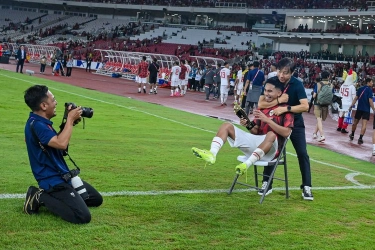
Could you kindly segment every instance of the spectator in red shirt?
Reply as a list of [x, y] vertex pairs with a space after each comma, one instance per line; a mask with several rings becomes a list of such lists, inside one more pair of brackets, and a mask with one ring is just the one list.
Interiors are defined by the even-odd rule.
[[138, 93], [141, 93], [141, 86], [143, 83], [143, 92], [146, 93], [146, 85], [148, 81], [147, 79], [148, 71], [148, 64], [146, 61], [146, 56], [144, 56], [143, 55], [142, 60], [138, 66], [138, 73], [137, 77], [138, 83]]

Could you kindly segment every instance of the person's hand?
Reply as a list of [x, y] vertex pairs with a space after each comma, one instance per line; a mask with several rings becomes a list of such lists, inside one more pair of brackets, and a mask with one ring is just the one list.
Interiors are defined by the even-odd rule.
[[254, 110], [253, 113], [256, 119], [257, 119], [263, 122], [267, 123], [269, 120], [269, 119], [264, 113], [259, 110]]
[[[68, 114], [67, 120], [69, 120], [74, 124], [72, 125], [76, 125], [80, 120], [81, 119], [82, 111], [81, 107], [78, 107], [74, 109], [71, 109], [71, 104], [68, 108], [69, 111]], [[78, 119], [79, 121], [77, 121]]]
[[248, 122], [247, 119], [242, 118], [241, 117], [240, 122], [241, 125], [246, 127]]
[[279, 107], [275, 109], [274, 108], [273, 113], [274, 115], [278, 116], [282, 115], [282, 114], [287, 112], [287, 110], [288, 112], [287, 107]]
[[281, 103], [287, 103], [289, 99], [289, 95], [285, 93], [283, 94], [278, 98], [278, 102]]

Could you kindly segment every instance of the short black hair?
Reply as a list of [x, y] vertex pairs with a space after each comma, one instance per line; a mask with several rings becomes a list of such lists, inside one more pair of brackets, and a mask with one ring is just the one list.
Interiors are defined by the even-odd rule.
[[366, 78], [365, 81], [366, 86], [371, 80], [372, 82], [372, 79], [370, 78]]
[[224, 62], [225, 63], [222, 65], [226, 66], [224, 65], [229, 65], [229, 63], [228, 62]]
[[259, 61], [254, 61], [253, 64], [254, 67], [259, 67], [260, 64]]
[[48, 99], [48, 94], [47, 96], [48, 91], [48, 87], [44, 85], [34, 85], [26, 90], [24, 93], [24, 98], [25, 102], [29, 108], [33, 111], [39, 111], [40, 109], [40, 104], [47, 99]]
[[146, 61], [146, 56], [142, 56], [142, 60]]
[[275, 88], [280, 90], [281, 91], [285, 90], [284, 89], [284, 84], [280, 82], [280, 81], [277, 76], [273, 76], [275, 77], [272, 77], [266, 80], [266, 84], [270, 84], [275, 86]]
[[222, 67], [221, 66], [221, 63], [217, 63], [218, 68]]
[[277, 66], [277, 69], [280, 70], [284, 69], [285, 68], [289, 69], [289, 72], [292, 73], [294, 72], [296, 66], [294, 62], [290, 59], [288, 58], [284, 58], [280, 60]]
[[324, 72], [320, 72], [322, 73], [320, 74], [322, 79], [328, 79], [330, 75], [330, 72], [326, 71], [322, 71]]

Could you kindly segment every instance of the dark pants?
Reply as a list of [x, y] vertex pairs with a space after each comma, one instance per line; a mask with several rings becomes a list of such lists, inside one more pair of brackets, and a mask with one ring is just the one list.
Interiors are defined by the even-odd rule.
[[215, 87], [214, 96], [215, 98], [219, 98], [220, 96], [220, 94], [221, 82], [217, 82], [216, 84], [218, 85]]
[[87, 63], [86, 72], [88, 71], [91, 72], [91, 63]]
[[[305, 133], [305, 128], [304, 123], [302, 118], [298, 118], [300, 119], [295, 120], [294, 125], [290, 139], [297, 154], [300, 170], [302, 178], [302, 182], [301, 189], [305, 186], [311, 187], [311, 175], [310, 162], [309, 157], [307, 151], [307, 147]], [[274, 168], [272, 167], [264, 167], [263, 175], [269, 176]], [[263, 177], [263, 181], [268, 181], [268, 177]], [[272, 188], [272, 181], [271, 186]]]
[[192, 79], [188, 79], [189, 88], [192, 90], [196, 88], [196, 84], [195, 86], [196, 83], [195, 78], [190, 78]]
[[83, 200], [81, 197], [69, 183], [63, 183], [55, 186], [49, 190], [42, 192], [40, 198], [40, 202], [44, 204], [47, 209], [54, 214], [60, 217], [64, 220], [73, 223], [78, 224], [89, 223], [91, 220], [91, 215], [88, 207], [97, 207], [101, 205], [103, 201], [103, 199], [99, 192], [89, 184], [87, 182], [83, 181], [85, 187], [89, 195], [89, 199]]
[[257, 109], [258, 103], [256, 102], [250, 102], [246, 101], [245, 107], [245, 111], [248, 116], [250, 112], [251, 115], [253, 113], [254, 105], [256, 110], [256, 107]]
[[206, 84], [204, 85], [206, 97], [206, 100], [209, 100], [210, 93], [212, 89], [213, 84], [211, 82], [210, 84]]
[[71, 76], [72, 68], [73, 67], [67, 67], [66, 77], [67, 76]]
[[52, 72], [53, 74], [54, 65], [55, 67], [55, 62], [51, 62]]
[[40, 67], [40, 72], [42, 72], [42, 74], [45, 70], [46, 64], [41, 64]]
[[24, 59], [19, 59], [17, 62], [16, 72], [18, 72], [19, 71], [19, 67], [20, 67], [20, 73], [23, 73]]

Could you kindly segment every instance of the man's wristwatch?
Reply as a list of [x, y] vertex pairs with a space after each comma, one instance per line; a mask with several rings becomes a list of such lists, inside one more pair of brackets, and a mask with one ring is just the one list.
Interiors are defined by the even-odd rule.
[[289, 104], [287, 107], [287, 111], [290, 112], [291, 110], [291, 106]]

